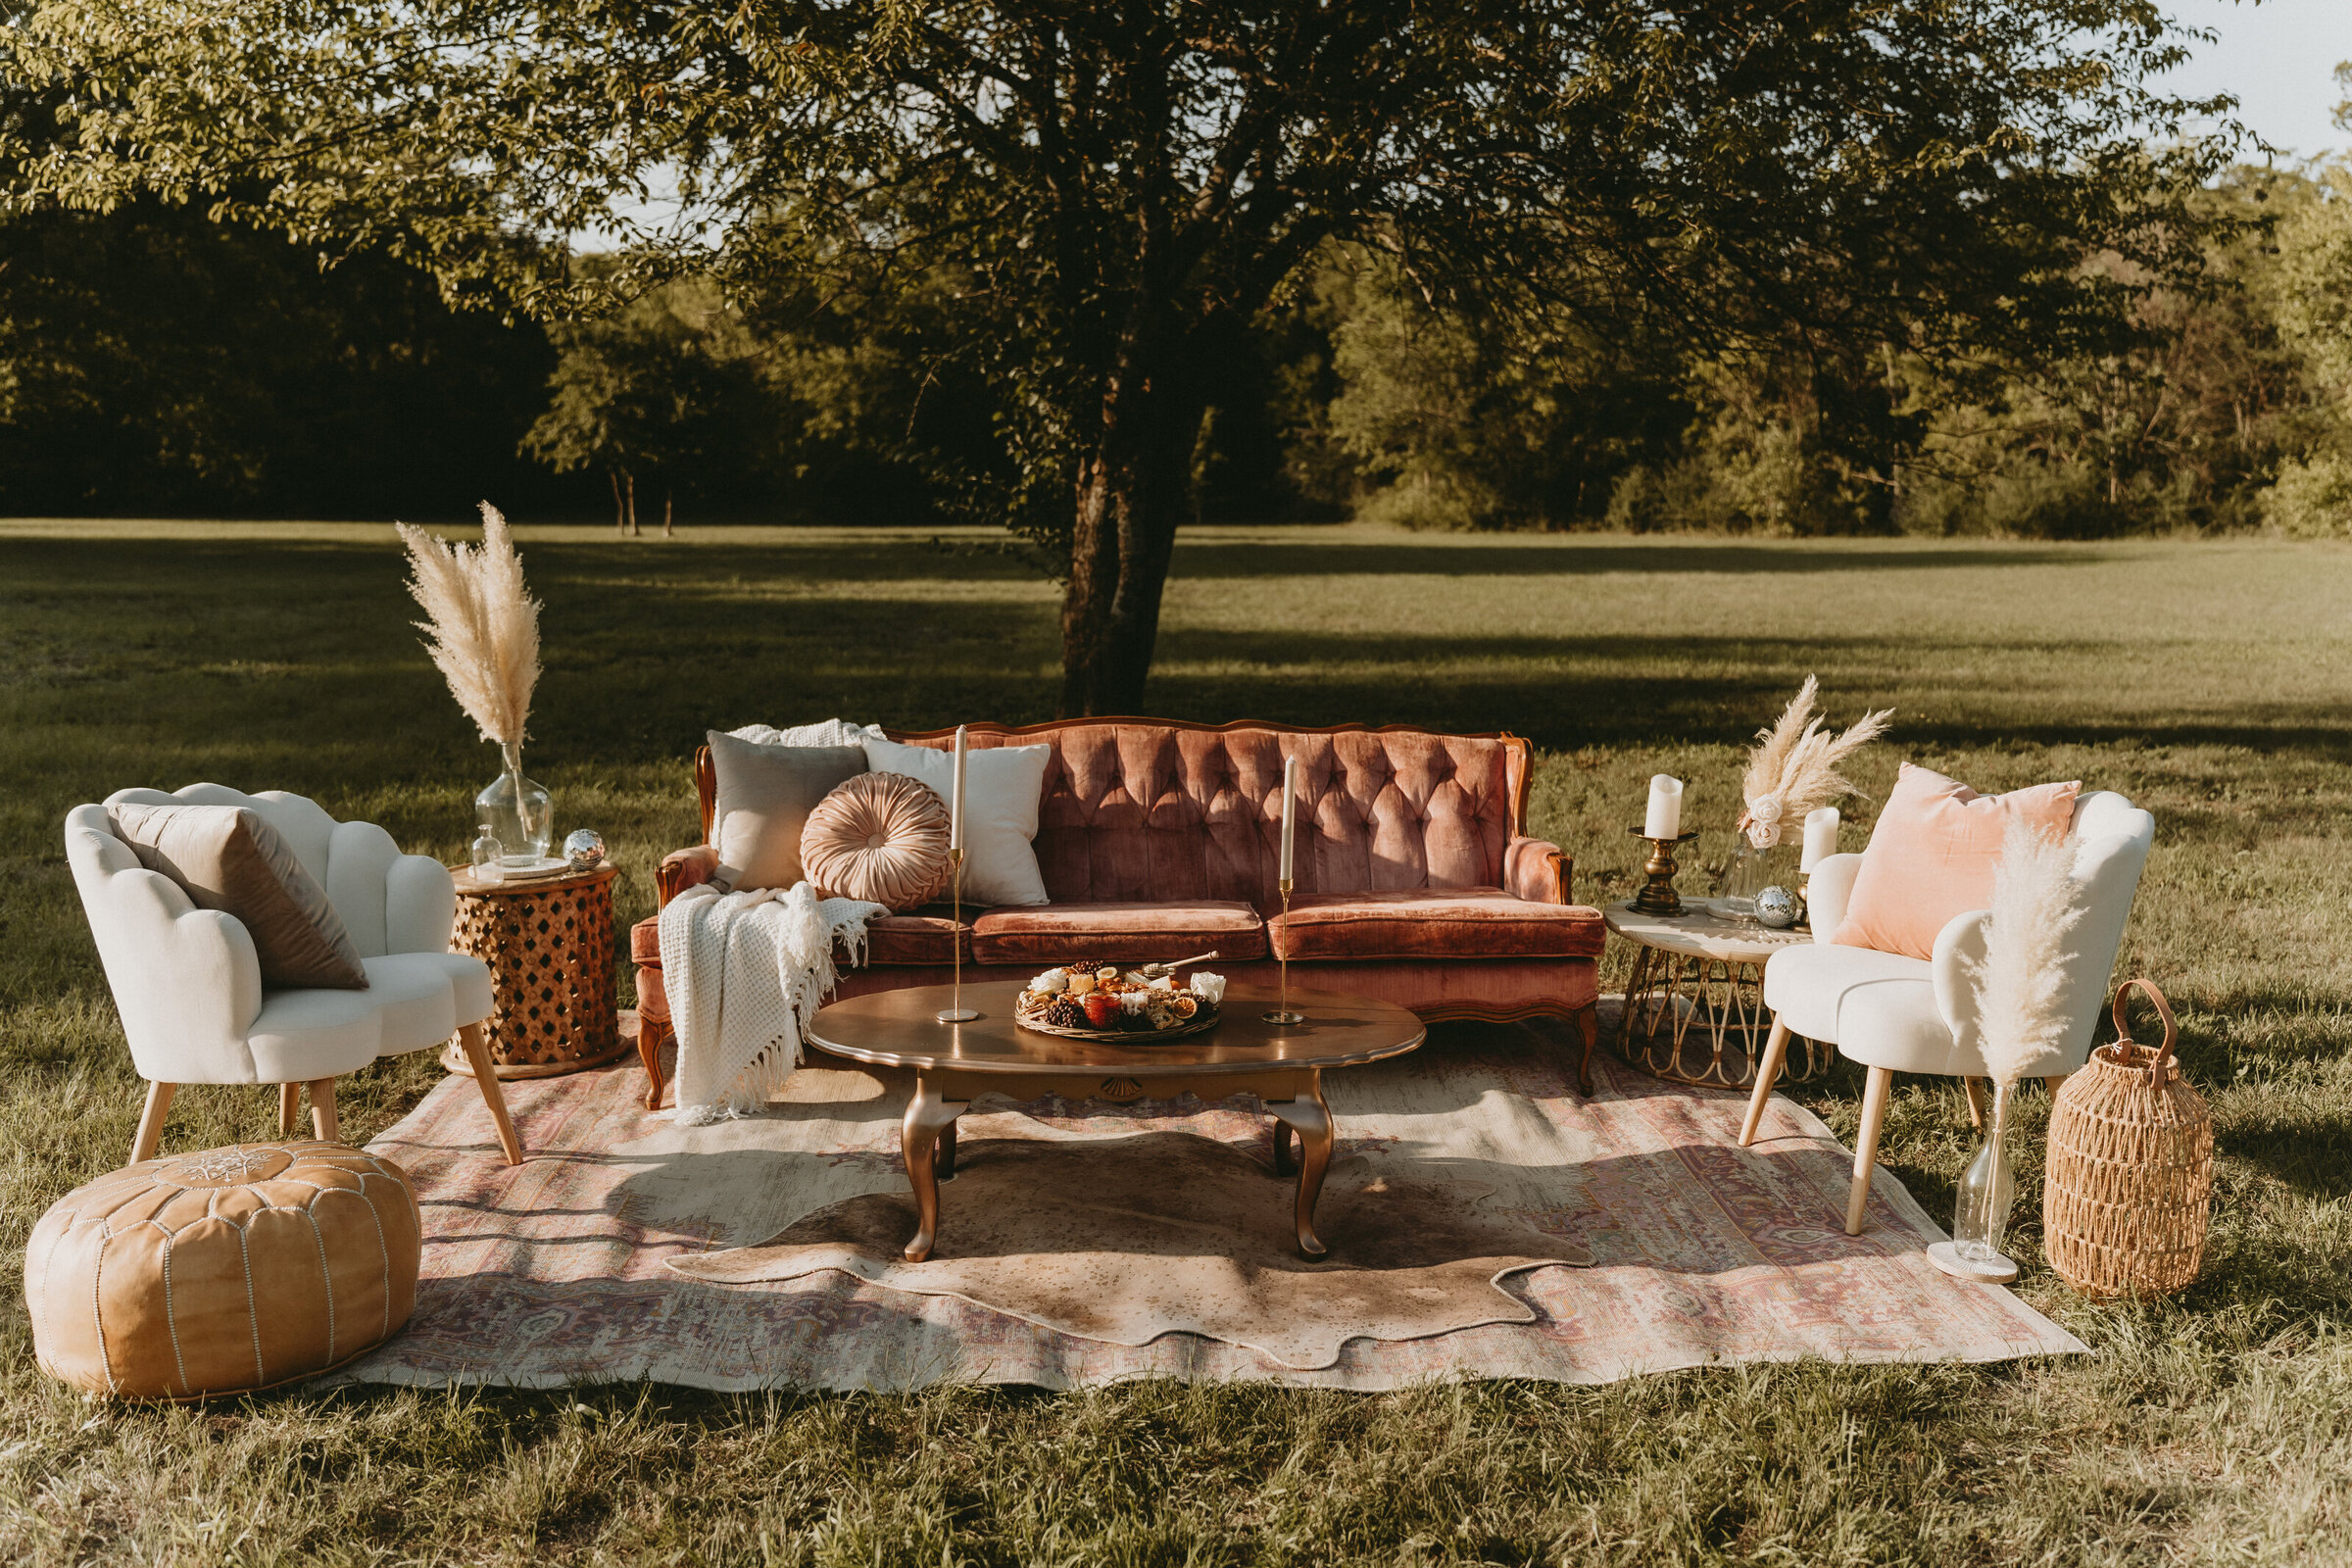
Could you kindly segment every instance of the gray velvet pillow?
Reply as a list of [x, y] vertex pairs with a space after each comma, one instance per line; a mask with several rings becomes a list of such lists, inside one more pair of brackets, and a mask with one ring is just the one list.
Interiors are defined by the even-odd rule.
[[750, 742], [715, 730], [708, 733], [715, 779], [711, 841], [721, 863], [717, 878], [730, 889], [789, 888], [805, 878], [800, 847], [808, 815], [839, 783], [868, 770], [862, 747], [796, 747]]
[[306, 870], [285, 838], [264, 817], [250, 808], [216, 805], [123, 805], [112, 808], [118, 836], [133, 849], [143, 865], [174, 881], [198, 907], [227, 912], [241, 922], [254, 942], [262, 982], [269, 988], [366, 989], [368, 984], [359, 952], [322, 887]]

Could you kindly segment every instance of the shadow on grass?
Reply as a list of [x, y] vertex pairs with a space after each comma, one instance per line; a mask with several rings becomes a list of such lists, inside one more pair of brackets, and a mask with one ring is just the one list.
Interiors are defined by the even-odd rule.
[[1858, 571], [2102, 564], [2102, 552], [2015, 546], [1974, 550], [1928, 547], [1910, 549], [1823, 547], [1819, 542], [1793, 541], [1778, 545], [1699, 541], [1658, 544], [1581, 542], [1570, 536], [1549, 544], [1367, 542], [1340, 539], [1321, 541], [1188, 540], [1179, 535], [1172, 574], [1189, 579], [1301, 577], [1340, 575], [1526, 576], [1830, 574]]

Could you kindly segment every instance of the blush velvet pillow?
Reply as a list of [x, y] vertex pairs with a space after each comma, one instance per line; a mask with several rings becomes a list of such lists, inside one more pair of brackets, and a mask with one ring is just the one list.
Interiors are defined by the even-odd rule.
[[[1035, 906], [1050, 902], [1032, 843], [1038, 831], [1044, 779], [1054, 749], [1041, 745], [968, 750], [966, 761], [963, 897], [967, 903], [986, 906]], [[954, 757], [951, 750], [868, 739], [863, 749], [873, 771], [906, 774], [925, 784], [944, 801], [953, 801]]]
[[1998, 796], [1984, 796], [1936, 771], [1905, 762], [1874, 828], [1842, 920], [1831, 942], [1930, 959], [1938, 933], [1955, 915], [1989, 906], [1994, 878], [2009, 821], [2021, 817], [2052, 841], [2063, 837], [2070, 827], [2081, 781], [2039, 785]]
[[112, 808], [117, 833], [146, 867], [177, 883], [197, 907], [228, 913], [242, 923], [254, 944], [261, 980], [270, 988], [368, 989], [368, 983], [358, 950], [322, 887], [303, 866], [289, 843], [267, 819], [251, 808], [213, 805], [123, 805]]
[[715, 781], [710, 839], [721, 863], [719, 877], [730, 890], [789, 889], [805, 878], [800, 847], [808, 814], [839, 783], [867, 771], [865, 754], [859, 746], [821, 747], [761, 744], [712, 730], [707, 734]]
[[949, 808], [930, 788], [914, 778], [892, 772], [867, 772], [839, 784], [808, 815], [800, 849], [806, 875], [821, 898], [844, 898], [882, 905], [898, 913], [919, 906], [945, 888], [951, 873]]

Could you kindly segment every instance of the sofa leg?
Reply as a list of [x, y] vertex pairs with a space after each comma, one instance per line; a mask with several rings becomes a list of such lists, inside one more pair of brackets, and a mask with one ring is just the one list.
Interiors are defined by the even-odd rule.
[[129, 1162], [135, 1164], [155, 1157], [158, 1152], [165, 1121], [176, 1088], [176, 1084], [166, 1082], [150, 1082], [143, 1111], [135, 1133]]
[[1598, 1040], [1599, 1026], [1597, 1003], [1588, 1004], [1573, 1014], [1573, 1020], [1581, 1037], [1581, 1049], [1578, 1072], [1578, 1089], [1584, 1098], [1590, 1099], [1593, 1093], [1591, 1064]]
[[662, 1068], [662, 1052], [672, 1036], [667, 1021], [648, 1018], [640, 1011], [638, 1046], [648, 1084], [645, 1105], [649, 1111], [659, 1109], [665, 1085]]

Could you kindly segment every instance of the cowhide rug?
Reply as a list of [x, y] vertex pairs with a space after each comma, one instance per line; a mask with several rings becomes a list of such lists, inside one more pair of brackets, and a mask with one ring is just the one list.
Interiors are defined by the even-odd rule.
[[942, 1225], [930, 1258], [909, 1265], [900, 1255], [917, 1221], [911, 1194], [875, 1191], [824, 1205], [759, 1245], [669, 1259], [669, 1268], [692, 1279], [728, 1284], [783, 1281], [834, 1269], [899, 1292], [955, 1298], [1070, 1335], [1133, 1348], [1180, 1332], [1257, 1349], [1288, 1368], [1329, 1367], [1349, 1338], [1407, 1341], [1484, 1324], [1534, 1322], [1537, 1312], [1501, 1287], [1502, 1277], [1547, 1263], [1590, 1264], [1587, 1248], [1480, 1209], [1489, 1184], [1380, 1173], [1366, 1157], [1342, 1155], [1326, 1175], [1315, 1219], [1329, 1255], [1310, 1262], [1297, 1251], [1294, 1225], [1295, 1178], [1275, 1179], [1266, 1163], [1221, 1141], [1181, 1130], [1084, 1141], [1031, 1135], [1036, 1124], [1018, 1115], [966, 1114], [956, 1178], [941, 1186]]

